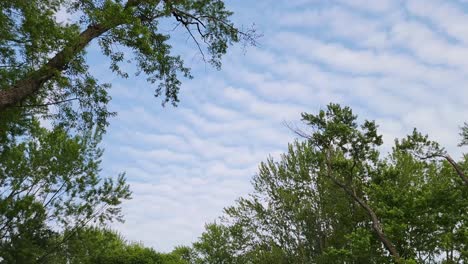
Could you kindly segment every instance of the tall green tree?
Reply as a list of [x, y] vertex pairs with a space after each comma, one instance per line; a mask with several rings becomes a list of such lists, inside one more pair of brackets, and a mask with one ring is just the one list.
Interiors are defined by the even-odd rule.
[[119, 234], [115, 231], [103, 228], [93, 227], [86, 227], [75, 230], [67, 230], [59, 235], [69, 237], [60, 245], [60, 249], [49, 255], [46, 263], [69, 264], [189, 264], [188, 260], [184, 259], [186, 256], [187, 248], [179, 247], [171, 253], [160, 253], [139, 243], [128, 242]]
[[[163, 103], [177, 104], [181, 78], [191, 78], [190, 70], [185, 66], [181, 57], [173, 52], [169, 42], [171, 35], [161, 30], [160, 25], [172, 21], [191, 36], [195, 46], [207, 62], [218, 68], [229, 45], [242, 40], [253, 43], [255, 39], [255, 31], [240, 32], [230, 20], [232, 14], [221, 0], [0, 0], [0, 257], [11, 263], [27, 263], [50, 253], [65, 237], [57, 237], [56, 230], [73, 230], [94, 221], [103, 223], [114, 220], [121, 220], [120, 203], [131, 196], [123, 174], [116, 177], [102, 177], [100, 170], [100, 160], [102, 153], [99, 143], [106, 131], [110, 117], [115, 114], [107, 109], [110, 85], [99, 82], [89, 70], [86, 60], [86, 49], [90, 43], [95, 42], [109, 59], [111, 71], [125, 79], [130, 73], [124, 71], [122, 65], [129, 63], [135, 66], [137, 75], [145, 76], [155, 95], [162, 97]], [[56, 17], [59, 10], [75, 18], [68, 22], [59, 22]]]
[[222, 224], [215, 228], [209, 227], [194, 246], [202, 261], [212, 255], [196, 245], [209, 245], [213, 253], [216, 249], [228, 256], [223, 263], [258, 263], [462, 263], [467, 262], [468, 192], [460, 173], [468, 170], [467, 156], [458, 162], [428, 157], [427, 152], [447, 153], [437, 143], [416, 131], [404, 139], [396, 141], [391, 153], [385, 157], [380, 157], [379, 146], [383, 143], [374, 121], [363, 121], [360, 125], [350, 108], [332, 104], [317, 114], [303, 114], [303, 120], [311, 129], [311, 133], [298, 133], [306, 138], [289, 145], [288, 152], [282, 155], [279, 161], [270, 159], [260, 165], [259, 172], [253, 179], [254, 192], [247, 197], [240, 198], [234, 206], [226, 208]]
[[21, 137], [10, 136], [8, 140], [3, 141], [0, 148], [0, 258], [9, 259], [8, 263], [28, 263], [55, 248], [48, 240], [49, 234], [54, 234], [53, 230], [63, 228], [71, 229], [86, 225], [92, 221], [102, 223], [115, 219], [121, 220], [120, 204], [122, 200], [130, 197], [129, 187], [125, 182], [124, 174], [115, 178], [101, 178], [99, 165], [102, 152], [97, 146], [101, 135], [94, 133], [83, 135], [70, 136], [63, 128], [57, 127], [51, 130], [39, 126], [39, 122], [35, 121], [22, 128], [24, 132]]
[[[96, 0], [27, 0], [2, 0], [0, 4], [0, 22], [1, 26], [0, 51], [1, 62], [0, 80], [0, 110], [27, 103], [52, 103], [77, 98], [80, 104], [103, 91], [89, 71], [84, 56], [87, 45], [93, 41], [97, 41], [103, 53], [110, 58], [112, 71], [124, 78], [129, 75], [120, 68], [120, 63], [130, 60], [137, 67], [137, 72], [146, 75], [149, 82], [156, 84], [155, 96], [165, 94], [164, 101], [176, 103], [181, 82], [179, 75], [190, 77], [189, 69], [183, 65], [181, 57], [171, 53], [171, 47], [168, 43], [170, 35], [160, 32], [159, 26], [163, 19], [171, 19], [187, 30], [202, 54], [207, 53], [207, 61], [217, 67], [221, 65], [221, 56], [225, 54], [230, 43], [242, 40], [255, 41], [253, 32], [240, 32], [229, 19], [232, 13], [226, 9], [223, 0]], [[81, 17], [74, 23], [65, 23], [57, 22], [55, 15], [60, 8], [66, 8], [67, 13]], [[127, 47], [133, 54], [126, 53], [119, 51], [118, 46]], [[91, 94], [83, 93], [84, 86], [94, 86], [86, 92]]]

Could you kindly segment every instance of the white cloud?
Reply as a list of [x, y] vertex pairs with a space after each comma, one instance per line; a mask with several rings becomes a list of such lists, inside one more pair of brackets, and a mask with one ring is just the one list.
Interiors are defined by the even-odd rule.
[[431, 66], [420, 63], [409, 56], [398, 52], [366, 50], [362, 49], [357, 50], [346, 47], [341, 44], [327, 42], [323, 42], [317, 39], [296, 34], [284, 32], [278, 35], [276, 39], [277, 47], [284, 46], [288, 43], [288, 51], [293, 52], [299, 57], [306, 58], [311, 62], [322, 63], [343, 73], [365, 75], [382, 75], [394, 78], [402, 78], [411, 81], [418, 81], [432, 84], [441, 87], [445, 86], [449, 88], [449, 84], [460, 83], [466, 80], [465, 76], [445, 67], [437, 66]]
[[397, 8], [401, 1], [397, 0], [377, 0], [379, 1], [373, 0], [337, 0], [337, 2], [341, 3], [354, 8], [365, 10], [371, 12], [379, 12], [379, 13], [391, 11], [392, 9]]
[[468, 65], [466, 58], [468, 55], [468, 47], [466, 46], [451, 43], [433, 31], [427, 26], [421, 23], [410, 21], [404, 21], [394, 25], [391, 31], [391, 41], [397, 45], [407, 48], [421, 60], [428, 63], [445, 65], [455, 67], [466, 72]]
[[[458, 129], [468, 114], [467, 63], [466, 30], [460, 26], [467, 16], [463, 10], [454, 10], [455, 3], [410, 0], [404, 8], [398, 6], [399, 1], [384, 1], [344, 0], [329, 2], [307, 1], [283, 1], [280, 10], [288, 10], [278, 15], [273, 7], [265, 10], [259, 24], [268, 24], [270, 33], [259, 48], [252, 49], [243, 57], [236, 51], [227, 56], [221, 72], [207, 71], [203, 65], [193, 65], [196, 79], [184, 82], [179, 108], [163, 107], [151, 96], [152, 88], [139, 79], [115, 80], [103, 73], [105, 79], [114, 82], [112, 107], [120, 113], [114, 120], [105, 139], [104, 169], [108, 174], [126, 170], [134, 193], [134, 200], [125, 203], [126, 223], [117, 227], [131, 240], [139, 240], [159, 250], [169, 251], [177, 244], [188, 244], [201, 234], [205, 222], [212, 221], [222, 213], [222, 208], [232, 204], [237, 197], [250, 191], [250, 179], [257, 171], [258, 164], [270, 154], [277, 158], [295, 136], [283, 125], [283, 121], [299, 122], [301, 112], [314, 113], [331, 101], [351, 106], [361, 119], [376, 119], [386, 142], [385, 150], [389, 149], [395, 137], [402, 137], [416, 127], [442, 143], [457, 157], [461, 150], [456, 148]], [[272, 2], [260, 1], [238, 8], [247, 12], [243, 16], [256, 15], [255, 6], [270, 6]]]
[[433, 24], [434, 27], [442, 31], [455, 39], [460, 41], [465, 44], [468, 43], [468, 28], [465, 26], [468, 22], [468, 14], [463, 11], [463, 9], [458, 6], [452, 1], [430, 0], [432, 1], [420, 0], [410, 0], [406, 2], [407, 4], [407, 8], [411, 14], [420, 17], [429, 21]]
[[322, 34], [328, 37], [337, 37], [354, 40], [356, 45], [363, 46], [368, 46], [373, 45], [380, 46], [384, 46], [385, 32], [382, 35], [381, 31], [387, 19], [375, 20], [364, 17], [349, 10], [341, 6], [326, 7], [328, 8], [302, 10], [295, 13], [285, 14], [278, 14], [278, 19], [283, 26], [287, 26], [289, 28], [296, 28], [313, 29], [317, 30], [317, 34]]

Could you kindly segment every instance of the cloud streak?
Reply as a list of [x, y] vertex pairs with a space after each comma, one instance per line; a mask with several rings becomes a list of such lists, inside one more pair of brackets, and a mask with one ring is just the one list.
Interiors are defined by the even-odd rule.
[[[163, 107], [151, 95], [151, 88], [142, 80], [137, 78], [126, 80], [110, 79], [95, 51], [89, 52], [96, 62], [90, 66], [113, 83], [111, 108], [119, 113], [113, 121], [105, 138], [104, 173], [109, 175], [125, 170], [134, 192], [134, 199], [124, 204], [127, 223], [114, 225], [129, 239], [141, 241], [162, 251], [168, 251], [178, 244], [188, 244], [200, 235], [206, 222], [212, 221], [222, 213], [222, 208], [233, 204], [236, 198], [250, 192], [250, 179], [257, 172], [258, 164], [269, 156], [278, 157], [295, 137], [284, 125], [284, 121], [298, 123], [302, 112], [314, 113], [331, 101], [351, 106], [361, 119], [376, 119], [380, 127], [388, 150], [395, 137], [402, 137], [416, 127], [440, 142], [457, 157], [462, 151], [456, 147], [458, 128], [468, 115], [467, 63], [468, 41], [466, 4], [459, 1], [420, 0], [398, 1], [337, 0], [333, 1], [282, 1], [273, 6], [265, 0], [248, 3], [229, 3], [242, 17], [265, 27], [265, 36], [259, 48], [252, 48], [244, 55], [240, 49], [234, 49], [225, 59], [222, 71], [215, 71], [203, 65], [191, 63], [196, 79], [184, 82], [179, 108]], [[186, 42], [180, 41], [176, 45], [185, 46]], [[257, 16], [261, 8], [262, 16]]]

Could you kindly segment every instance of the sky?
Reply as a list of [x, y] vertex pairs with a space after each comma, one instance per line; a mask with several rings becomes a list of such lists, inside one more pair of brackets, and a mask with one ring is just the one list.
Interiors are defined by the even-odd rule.
[[[351, 107], [361, 120], [368, 119], [376, 121], [385, 140], [384, 152], [390, 148], [395, 139], [410, 133], [416, 127], [447, 148], [453, 156], [459, 157], [462, 150], [457, 148], [459, 128], [468, 115], [468, 0], [287, 0], [267, 1], [226, 0], [227, 7], [234, 12], [233, 19], [238, 25], [254, 25], [263, 35], [257, 47], [234, 46], [223, 59], [222, 69], [218, 71], [202, 61], [195, 45], [184, 31], [171, 33], [174, 52], [182, 54], [187, 66], [192, 68], [194, 80], [183, 80], [178, 107], [161, 106], [161, 100], [153, 96], [154, 89], [141, 77], [121, 79], [112, 74], [108, 68], [108, 61], [101, 56], [95, 44], [88, 48], [88, 59], [92, 72], [103, 82], [112, 83], [110, 109], [119, 113], [113, 120], [104, 139], [103, 177], [125, 172], [133, 194], [133, 199], [122, 204], [126, 223], [111, 225], [131, 241], [139, 241], [160, 251], [168, 252], [178, 245], [189, 245], [201, 235], [205, 224], [216, 220], [223, 212], [223, 208], [234, 204], [236, 199], [251, 192], [250, 179], [257, 173], [259, 163], [270, 157], [277, 158], [296, 137], [285, 124], [300, 125], [301, 112], [316, 113], [331, 102]], [[172, 25], [168, 23], [160, 29], [168, 32]]]

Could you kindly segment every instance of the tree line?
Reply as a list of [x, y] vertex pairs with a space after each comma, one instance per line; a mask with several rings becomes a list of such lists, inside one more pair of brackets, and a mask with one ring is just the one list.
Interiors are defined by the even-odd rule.
[[[302, 117], [310, 132], [295, 130], [304, 139], [293, 142], [279, 160], [270, 159], [260, 164], [258, 173], [252, 180], [254, 191], [247, 196], [239, 199], [235, 205], [226, 208], [220, 221], [207, 225], [206, 230], [193, 246], [203, 259], [200, 263], [376, 263], [464, 263], [468, 261], [468, 188], [465, 172], [468, 168], [468, 155], [464, 155], [460, 161], [454, 161], [442, 146], [416, 130], [403, 139], [396, 139], [390, 153], [383, 155], [378, 149], [383, 143], [375, 122], [366, 120], [359, 125], [351, 109], [337, 104], [331, 104], [316, 115], [303, 113]], [[465, 124], [460, 133], [462, 137], [460, 147], [468, 144], [468, 124]]]

